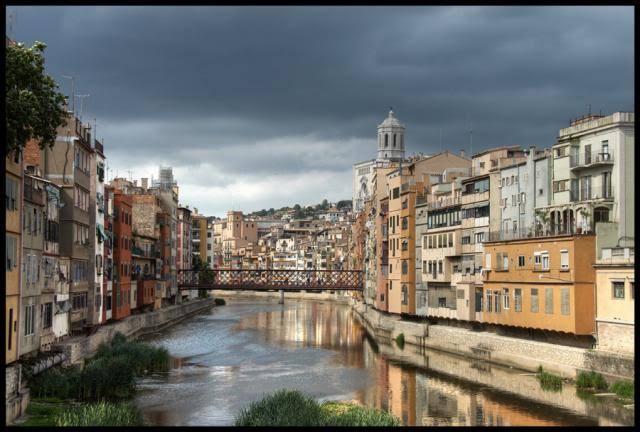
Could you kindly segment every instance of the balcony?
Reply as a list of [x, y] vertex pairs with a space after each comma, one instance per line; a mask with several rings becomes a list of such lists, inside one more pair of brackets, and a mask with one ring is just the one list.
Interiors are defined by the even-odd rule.
[[570, 157], [570, 169], [573, 171], [599, 166], [604, 166], [613, 164], [614, 160], [614, 155], [612, 151], [600, 152], [585, 152], [579, 153]]
[[461, 204], [461, 200], [459, 196], [454, 198], [450, 197], [446, 198], [442, 198], [437, 201], [431, 202], [427, 204], [427, 208], [430, 210], [438, 209]]
[[575, 188], [570, 191], [570, 200], [573, 202], [595, 200], [613, 200], [613, 188], [610, 186], [606, 187], [598, 186], [591, 186], [589, 187], [583, 187], [579, 189]]
[[460, 204], [469, 204], [484, 201], [489, 201], [489, 190], [485, 191], [476, 191], [469, 193], [462, 193], [462, 196]]

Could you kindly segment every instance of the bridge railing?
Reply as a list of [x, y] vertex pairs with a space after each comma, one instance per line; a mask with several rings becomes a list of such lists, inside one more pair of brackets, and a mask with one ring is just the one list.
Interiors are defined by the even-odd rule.
[[206, 289], [226, 288], [249, 289], [290, 289], [363, 290], [363, 276], [361, 270], [258, 270], [208, 269], [206, 270], [178, 270], [177, 278], [179, 288], [186, 289], [193, 289], [197, 288]]

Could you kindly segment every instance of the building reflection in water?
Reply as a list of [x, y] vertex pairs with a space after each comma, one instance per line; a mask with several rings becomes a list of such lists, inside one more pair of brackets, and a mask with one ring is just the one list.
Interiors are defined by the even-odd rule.
[[[301, 302], [282, 306], [280, 311], [264, 312], [242, 319], [237, 326], [237, 330], [255, 329], [260, 331], [266, 341], [285, 346], [290, 345], [314, 347], [333, 350], [339, 353], [336, 362], [348, 367], [368, 369], [373, 379], [368, 387], [355, 392], [353, 399], [358, 403], [389, 411], [402, 420], [405, 425], [434, 426], [545, 426], [583, 424], [597, 425], [597, 420], [570, 413], [565, 410], [540, 406], [496, 391], [450, 382], [443, 378], [432, 376], [425, 370], [395, 362], [378, 353], [375, 345], [366, 336], [365, 331], [348, 308], [326, 303]], [[428, 356], [423, 363], [428, 366]]]

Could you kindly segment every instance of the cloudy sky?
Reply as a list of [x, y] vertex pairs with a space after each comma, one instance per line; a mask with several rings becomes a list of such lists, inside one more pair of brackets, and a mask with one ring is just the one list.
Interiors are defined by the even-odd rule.
[[76, 94], [90, 94], [84, 99], [83, 120], [97, 119], [97, 135], [104, 140], [111, 177], [116, 175], [136, 178], [156, 176], [158, 164], [172, 165], [180, 186], [180, 201], [210, 215], [224, 215], [229, 208], [247, 210], [352, 198], [351, 164], [376, 157], [376, 127], [386, 116], [390, 105], [407, 128], [407, 153], [470, 150], [469, 129], [473, 128], [473, 152], [498, 145], [551, 146], [559, 129], [591, 107], [594, 112], [633, 111], [633, 7], [84, 7], [9, 7], [6, 15], [12, 15], [10, 37], [29, 44], [36, 40], [47, 42], [46, 65], [66, 95], [71, 93], [70, 82], [61, 75], [75, 76]]

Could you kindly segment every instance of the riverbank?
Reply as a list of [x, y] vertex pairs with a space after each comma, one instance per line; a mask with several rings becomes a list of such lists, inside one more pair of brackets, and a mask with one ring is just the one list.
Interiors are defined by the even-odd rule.
[[[81, 336], [73, 337], [54, 345], [54, 350], [59, 350], [66, 355], [65, 365], [77, 364], [82, 365], [85, 359], [94, 355], [101, 343], [109, 343], [116, 333], [121, 333], [129, 339], [134, 339], [143, 335], [157, 332], [170, 327], [190, 317], [208, 310], [214, 306], [214, 296], [203, 299], [194, 299], [182, 304], [171, 306], [152, 312], [130, 316], [114, 323], [101, 326], [95, 333], [89, 336]], [[6, 368], [6, 425], [12, 424], [17, 418], [24, 414], [29, 404], [30, 397], [29, 390], [23, 379], [20, 365], [12, 365]]]
[[564, 378], [575, 379], [580, 372], [593, 370], [601, 374], [610, 382], [622, 379], [634, 380], [634, 357], [620, 354], [547, 343], [498, 335], [493, 333], [472, 331], [462, 328], [407, 321], [397, 316], [382, 313], [363, 303], [352, 301], [350, 305], [372, 336], [382, 340], [394, 339], [402, 333], [407, 344], [438, 350], [529, 372], [535, 372], [539, 366]]
[[[348, 305], [352, 301], [351, 297], [339, 294], [333, 294], [325, 292], [318, 293], [306, 292], [291, 292], [285, 291], [284, 296], [285, 300], [302, 300], [325, 301], [330, 301], [335, 303]], [[277, 291], [272, 292], [266, 291], [267, 292], [239, 290], [229, 291], [231, 290], [213, 290], [211, 294], [215, 297], [228, 297], [254, 299], [266, 299], [270, 301], [275, 300], [280, 301], [280, 293]]]
[[[560, 362], [564, 359], [577, 359], [587, 356], [586, 350], [528, 341], [515, 340], [491, 334], [481, 334], [462, 329], [403, 321], [398, 317], [383, 314], [359, 302], [351, 302], [350, 306], [361, 324], [378, 345], [378, 351], [393, 360], [425, 368], [449, 379], [460, 379], [476, 385], [487, 386], [508, 392], [514, 397], [551, 405], [587, 415], [597, 416], [601, 425], [626, 425], [635, 424], [633, 406], [618, 402], [613, 394], [595, 395], [582, 392], [566, 379], [574, 379], [579, 372], [585, 369], [586, 360], [581, 364], [583, 368]], [[542, 388], [535, 373], [539, 365], [543, 365], [544, 369], [563, 376], [565, 381], [559, 390], [553, 391]], [[534, 349], [521, 346], [527, 343], [552, 346]], [[406, 344], [402, 348], [394, 341], [402, 333]], [[556, 351], [545, 358], [542, 350]], [[535, 357], [533, 352], [538, 352], [541, 357]], [[607, 380], [614, 381], [610, 373]], [[518, 349], [519, 343], [521, 351], [511, 352]]]

